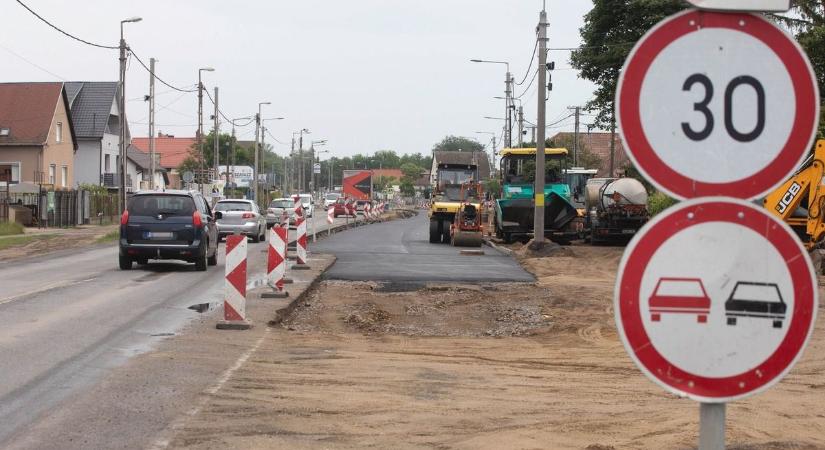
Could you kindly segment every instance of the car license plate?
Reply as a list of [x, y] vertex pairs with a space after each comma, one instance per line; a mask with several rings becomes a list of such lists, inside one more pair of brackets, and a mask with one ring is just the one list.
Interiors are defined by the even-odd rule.
[[623, 229], [622, 232], [624, 234], [635, 234], [636, 232], [636, 230], [632, 229]]
[[162, 239], [171, 240], [174, 235], [172, 232], [157, 232], [146, 231], [144, 234], [145, 239], [153, 239], [164, 240]]

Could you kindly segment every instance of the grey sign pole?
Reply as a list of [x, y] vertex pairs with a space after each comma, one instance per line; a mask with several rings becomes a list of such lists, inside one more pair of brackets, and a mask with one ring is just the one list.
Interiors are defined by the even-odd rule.
[[725, 427], [726, 403], [700, 403], [700, 419], [699, 450], [725, 450]]

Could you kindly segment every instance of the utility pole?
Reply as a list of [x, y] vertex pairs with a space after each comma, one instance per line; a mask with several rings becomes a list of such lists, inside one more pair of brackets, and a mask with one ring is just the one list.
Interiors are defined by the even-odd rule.
[[298, 189], [299, 193], [305, 192], [304, 187], [304, 166], [302, 145], [303, 139], [303, 129], [299, 136], [299, 155], [298, 159], [299, 159], [298, 163], [299, 167], [299, 185]]
[[[235, 122], [233, 119], [232, 123], [231, 146], [232, 154], [232, 158], [231, 160], [232, 164], [231, 168], [229, 165], [229, 161], [227, 161], [227, 183], [230, 183], [230, 178], [235, 184], [234, 175], [235, 154], [236, 148], [236, 139], [235, 126]], [[234, 193], [237, 186], [233, 185], [232, 188]]]
[[546, 100], [547, 96], [546, 92], [547, 58], [547, 11], [543, 9], [540, 14], [540, 21], [537, 28], [539, 49], [538, 78], [539, 90], [537, 110], [537, 140], [535, 185], [534, 238], [534, 243], [538, 245], [544, 244], [544, 235], [545, 223], [544, 219], [545, 155]]
[[266, 154], [265, 139], [266, 128], [262, 123], [261, 130], [261, 170], [265, 177], [264, 187], [261, 192], [265, 195], [267, 195], [269, 184], [269, 180], [267, 176], [266, 167], [266, 160], [265, 158]]
[[254, 173], [252, 182], [252, 186], [253, 200], [257, 203], [258, 191], [258, 182], [259, 160], [259, 149], [258, 145], [260, 130], [261, 122], [260, 118], [260, 114], [256, 114], [255, 119], [256, 123], [256, 127], [254, 147]]
[[573, 107], [568, 107], [568, 110], [573, 110], [575, 115], [575, 126], [573, 148], [573, 165], [577, 167], [579, 163], [579, 143], [580, 121], [580, 115], [581, 107], [577, 106]]
[[155, 70], [156, 58], [150, 58], [150, 76], [149, 111], [149, 145], [150, 167], [150, 190], [155, 190], [155, 174], [156, 170], [155, 151]]
[[119, 167], [120, 175], [119, 186], [118, 209], [121, 214], [124, 211], [126, 206], [126, 144], [125, 130], [126, 126], [125, 113], [125, 84], [126, 62], [126, 50], [127, 48], [123, 33], [123, 25], [129, 19], [120, 22], [120, 29], [121, 33], [119, 45], [119, 86], [120, 90], [119, 105], [119, 154], [120, 162]]
[[610, 168], [609, 177], [613, 177], [614, 175], [615, 153], [616, 127], [615, 112], [611, 116], [611, 132], [610, 155], [610, 163], [609, 170]]
[[523, 146], [524, 117], [523, 112], [523, 106], [520, 105], [518, 109], [518, 143], [519, 147]]
[[[202, 142], [203, 136], [203, 85], [201, 79], [201, 70], [199, 70], [198, 75], [199, 75], [198, 82], [198, 125], [197, 134], [198, 156], [200, 163], [201, 176], [197, 178], [202, 178], [204, 166], [204, 155]], [[198, 181], [202, 182], [202, 179]]]
[[290, 166], [291, 174], [289, 178], [289, 191], [294, 191], [296, 174], [295, 169], [295, 143], [294, 132], [293, 134], [291, 143], [290, 160]]
[[505, 83], [506, 88], [505, 93], [505, 117], [506, 121], [505, 126], [505, 141], [507, 142], [507, 146], [511, 148], [512, 146], [512, 130], [511, 97], [512, 93], [511, 86], [513, 80], [508, 66]]
[[215, 177], [219, 177], [219, 125], [219, 101], [218, 94], [219, 96], [219, 91], [218, 87], [214, 87], [214, 131], [213, 135], [214, 147], [214, 160], [213, 162]]

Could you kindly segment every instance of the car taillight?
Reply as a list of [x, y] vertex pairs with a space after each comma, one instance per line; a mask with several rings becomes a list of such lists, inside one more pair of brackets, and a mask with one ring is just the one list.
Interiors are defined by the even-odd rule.
[[129, 214], [128, 210], [124, 210], [124, 211], [121, 217], [121, 222], [120, 220], [121, 225], [126, 225], [128, 222], [129, 218]]
[[245, 213], [243, 213], [242, 217], [243, 219], [247, 219], [254, 218], [254, 214], [249, 212]]
[[193, 214], [193, 225], [198, 228], [203, 227], [203, 224], [202, 217], [199, 211], [195, 211]]

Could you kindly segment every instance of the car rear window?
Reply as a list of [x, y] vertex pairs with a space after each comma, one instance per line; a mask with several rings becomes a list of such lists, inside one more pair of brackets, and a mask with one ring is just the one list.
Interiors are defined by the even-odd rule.
[[293, 206], [294, 206], [294, 202], [286, 200], [283, 200], [279, 201], [275, 201], [271, 202], [270, 207], [271, 208], [289, 208]]
[[245, 202], [225, 202], [223, 201], [216, 204], [215, 210], [224, 212], [229, 211], [252, 211], [252, 207], [251, 203]]
[[159, 194], [157, 195], [141, 195], [131, 198], [128, 205], [128, 209], [131, 214], [138, 216], [155, 216], [161, 214], [165, 216], [192, 216], [195, 210], [195, 203], [191, 197], [182, 195]]
[[778, 303], [782, 302], [781, 296], [776, 285], [768, 284], [753, 284], [742, 283], [737, 284], [732, 296], [732, 300], [753, 301], [771, 303]]

